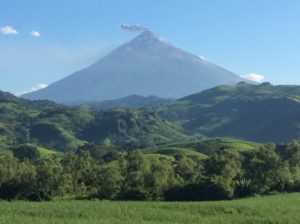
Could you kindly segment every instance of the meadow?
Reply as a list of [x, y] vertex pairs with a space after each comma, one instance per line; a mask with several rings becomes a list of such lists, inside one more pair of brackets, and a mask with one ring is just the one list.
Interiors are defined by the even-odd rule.
[[295, 193], [261, 197], [256, 197], [238, 200], [226, 201], [192, 202], [133, 202], [101, 201], [63, 201], [41, 202], [32, 202], [18, 201], [8, 202], [4, 201], [0, 202], [0, 223], [7, 223], [22, 224], [27, 223], [38, 224], [92, 224], [96, 223], [111, 224], [166, 224], [201, 223], [206, 224], [215, 223], [220, 223], [224, 224], [229, 223], [253, 223], [257, 224], [264, 223], [300, 223], [300, 193]]

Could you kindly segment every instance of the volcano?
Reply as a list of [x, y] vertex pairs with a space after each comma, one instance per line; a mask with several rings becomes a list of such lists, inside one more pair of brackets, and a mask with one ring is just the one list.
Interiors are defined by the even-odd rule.
[[74, 73], [69, 76], [50, 85], [46, 88], [26, 94], [21, 97], [34, 100], [41, 99], [46, 99], [61, 103], [92, 101], [101, 101], [121, 98], [132, 95], [149, 96], [155, 96], [163, 98], [178, 98], [198, 92], [215, 86], [224, 84], [233, 85], [245, 80], [233, 73], [204, 59], [183, 50], [165, 41], [161, 40], [150, 31], [146, 30], [129, 42], [119, 47], [109, 54], [90, 66]]

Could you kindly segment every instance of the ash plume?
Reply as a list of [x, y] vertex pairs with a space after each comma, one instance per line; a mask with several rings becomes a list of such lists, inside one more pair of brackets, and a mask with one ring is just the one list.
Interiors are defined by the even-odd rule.
[[131, 24], [121, 24], [120, 27], [124, 30], [132, 31], [133, 32], [137, 32], [149, 30], [147, 28], [141, 25]]

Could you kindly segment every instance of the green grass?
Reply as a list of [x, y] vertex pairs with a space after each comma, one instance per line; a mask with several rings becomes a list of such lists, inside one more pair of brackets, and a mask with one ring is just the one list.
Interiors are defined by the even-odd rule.
[[37, 148], [37, 149], [41, 155], [42, 156], [46, 157], [49, 156], [54, 155], [58, 153], [57, 151], [45, 148], [40, 146], [36, 146]]
[[193, 149], [204, 154], [209, 155], [213, 154], [216, 151], [223, 149], [233, 149], [239, 152], [241, 152], [253, 150], [257, 148], [260, 144], [255, 142], [248, 141], [230, 138], [226, 138], [224, 137], [222, 138], [213, 138], [194, 143], [186, 144], [185, 146]]
[[262, 197], [230, 201], [208, 202], [176, 202], [172, 203], [166, 202], [120, 202], [98, 201], [67, 201], [45, 202], [38, 203], [17, 201], [15, 202], [0, 202], [0, 223], [7, 223], [22, 224], [26, 223], [35, 224], [92, 224], [96, 223], [107, 224], [193, 224], [197, 223], [210, 224], [251, 224], [249, 223], [261, 224], [266, 223], [270, 224], [291, 223], [300, 223], [300, 193], [296, 194], [287, 194], [275, 196]]
[[27, 144], [35, 147], [36, 147], [36, 148], [42, 157], [47, 157], [53, 155], [57, 155], [61, 153], [62, 152], [60, 152], [50, 149], [40, 146], [33, 144]]
[[207, 157], [205, 154], [198, 152], [190, 148], [183, 147], [167, 146], [162, 146], [160, 147], [153, 147], [143, 150], [146, 153], [151, 153], [165, 155], [171, 156], [180, 155], [184, 155], [188, 157], [191, 157], [201, 159], [206, 159]]
[[225, 138], [213, 138], [200, 141], [191, 143], [176, 145], [178, 144], [172, 145], [151, 147], [143, 149], [142, 151], [147, 154], [156, 154], [172, 156], [179, 155], [184, 155], [188, 157], [200, 159], [206, 159], [210, 155], [219, 150], [224, 149], [233, 149], [239, 152], [242, 152], [256, 149], [260, 144], [255, 142], [248, 141], [223, 137]]
[[[229, 138], [217, 138], [210, 141], [214, 142], [214, 141], [222, 147], [226, 147], [230, 148], [235, 149], [241, 152], [243, 151], [247, 151], [255, 149], [259, 144], [255, 142], [253, 142], [242, 140], [235, 139]], [[209, 140], [208, 141], [209, 143]]]
[[12, 155], [12, 151], [7, 149], [4, 149], [0, 148], [0, 155]]
[[[63, 153], [54, 150], [48, 149], [44, 147], [39, 146], [31, 144], [32, 146], [36, 147], [39, 152], [40, 153], [42, 157], [47, 157], [53, 155], [60, 155]], [[13, 153], [13, 151], [9, 149], [0, 148], [0, 155], [12, 155]]]

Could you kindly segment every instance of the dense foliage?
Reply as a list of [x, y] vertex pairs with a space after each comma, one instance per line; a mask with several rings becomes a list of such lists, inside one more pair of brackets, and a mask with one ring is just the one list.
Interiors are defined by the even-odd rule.
[[131, 95], [126, 97], [118, 99], [101, 101], [99, 102], [95, 102], [83, 101], [70, 103], [67, 105], [72, 105], [74, 106], [79, 105], [83, 105], [90, 108], [97, 109], [106, 110], [120, 108], [136, 109], [140, 108], [157, 106], [175, 101], [171, 99], [166, 99], [160, 98], [156, 96], [152, 96], [146, 97], [138, 95]]
[[[53, 156], [41, 157], [34, 154], [33, 149], [23, 145], [13, 152], [18, 158], [8, 155], [0, 157], [0, 198], [9, 200], [13, 199], [36, 200], [50, 200], [55, 197], [92, 198], [119, 200], [214, 200], [238, 198], [260, 194], [267, 194], [275, 192], [292, 192], [300, 190], [300, 142], [294, 141], [286, 145], [260, 145], [256, 149], [245, 151], [240, 151], [232, 149], [221, 149], [206, 158], [202, 158], [180, 155], [174, 157], [154, 154], [144, 154], [140, 151], [136, 150], [129, 152], [112, 149], [108, 143], [101, 146], [85, 145], [74, 152], [66, 153], [63, 157]], [[28, 158], [19, 152], [23, 148], [26, 152], [30, 152]]]
[[245, 83], [241, 83], [235, 86], [220, 86], [192, 95], [188, 96], [168, 105], [161, 106], [157, 110], [162, 117], [167, 120], [179, 122], [185, 131], [192, 133], [198, 133], [209, 137], [224, 136], [260, 142], [266, 142], [285, 143], [300, 138], [300, 130], [299, 125], [300, 119], [299, 115], [300, 111], [300, 87], [284, 85], [280, 86], [274, 86], [269, 83], [265, 83], [258, 85], [253, 85]]
[[63, 106], [47, 101], [31, 101], [20, 99], [8, 93], [0, 92], [0, 147], [12, 147], [29, 142], [49, 148], [64, 151], [73, 150], [87, 142], [99, 144], [108, 139], [117, 147], [128, 148], [151, 146], [175, 142], [181, 142], [190, 141], [195, 138], [183, 133], [180, 126], [174, 123], [161, 119], [155, 112], [145, 109], [136, 110], [124, 109], [117, 109], [106, 111], [101, 111], [89, 109], [82, 107], [75, 108]]
[[[205, 138], [202, 136], [215, 137], [223, 136], [262, 142], [285, 143], [300, 138], [299, 132], [300, 92], [299, 86], [274, 86], [268, 83], [264, 83], [258, 86], [245, 83], [241, 83], [235, 86], [220, 86], [162, 105], [140, 109], [115, 109], [103, 111], [99, 110], [97, 104], [93, 105], [77, 107], [70, 107], [59, 105], [49, 101], [30, 101], [18, 98], [8, 93], [0, 92], [0, 147], [14, 147], [28, 142], [45, 147], [62, 151], [73, 150], [86, 143], [100, 144], [108, 139], [118, 148], [127, 149], [141, 148], [174, 143], [186, 143]], [[113, 101], [113, 107], [120, 107], [142, 102], [147, 103], [147, 99], [136, 96], [133, 96]]]
[[[220, 86], [160, 107], [134, 110], [130, 109], [118, 109], [103, 111], [79, 107], [74, 108], [63, 106], [47, 101], [29, 101], [18, 98], [8, 93], [0, 92], [0, 199], [50, 200], [56, 197], [87, 198], [94, 198], [116, 200], [208, 200], [228, 199], [279, 192], [291, 192], [300, 190], [300, 143], [296, 141], [280, 145], [264, 144], [228, 138], [203, 139], [201, 134], [238, 136], [247, 139], [285, 141], [299, 136], [300, 88], [296, 86], [273, 86], [267, 83], [257, 86], [241, 83], [236, 86]], [[183, 132], [182, 127], [192, 135]]]

